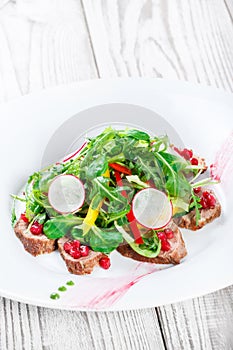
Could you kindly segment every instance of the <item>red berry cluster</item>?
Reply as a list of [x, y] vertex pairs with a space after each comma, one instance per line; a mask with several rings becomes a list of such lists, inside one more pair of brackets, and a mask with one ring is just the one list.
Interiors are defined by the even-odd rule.
[[174, 150], [179, 154], [185, 159], [190, 161], [192, 165], [198, 165], [198, 159], [194, 157], [193, 156], [193, 151], [185, 148], [182, 150], [181, 150], [176, 147], [174, 147]]
[[174, 238], [174, 231], [169, 228], [167, 228], [163, 231], [161, 231], [157, 233], [158, 238], [161, 240], [161, 247], [162, 251], [169, 251], [171, 247], [171, 246], [168, 240]]
[[81, 245], [80, 241], [76, 240], [72, 240], [74, 241], [69, 241], [65, 242], [63, 247], [66, 253], [67, 253], [72, 257], [75, 259], [88, 256], [89, 252], [89, 247], [85, 245]]
[[200, 204], [201, 204], [203, 209], [211, 209], [209, 208], [213, 209], [215, 207], [216, 201], [215, 197], [209, 192], [208, 191], [204, 191], [202, 194], [201, 201], [200, 199]]

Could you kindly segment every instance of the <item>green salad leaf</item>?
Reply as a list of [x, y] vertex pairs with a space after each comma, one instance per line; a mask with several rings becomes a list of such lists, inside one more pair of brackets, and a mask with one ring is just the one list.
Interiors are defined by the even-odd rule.
[[94, 251], [97, 251], [102, 252], [107, 254], [111, 252], [116, 249], [123, 240], [121, 233], [119, 232], [115, 229], [101, 229], [94, 225], [88, 235], [88, 241], [91, 247]]
[[70, 214], [68, 215], [62, 215], [51, 219], [45, 222], [43, 230], [45, 235], [50, 239], [57, 239], [62, 237], [70, 233], [71, 230], [74, 226], [82, 224], [82, 219], [74, 215]]

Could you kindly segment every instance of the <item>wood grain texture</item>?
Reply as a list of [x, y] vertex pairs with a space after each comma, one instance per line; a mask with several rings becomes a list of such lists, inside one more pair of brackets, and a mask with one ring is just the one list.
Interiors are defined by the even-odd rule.
[[167, 346], [167, 349], [229, 349], [227, 350], [233, 349], [233, 337], [232, 333], [233, 311], [233, 286], [203, 297], [159, 308], [159, 316], [161, 320], [163, 332], [164, 332]]
[[232, 90], [233, 47], [232, 43], [233, 31], [232, 22], [225, 4], [222, 0], [177, 0], [173, 1], [165, 0], [135, 0], [131, 1], [85, 0], [83, 3], [89, 29], [91, 34], [94, 51], [101, 76], [123, 76], [127, 75], [134, 76], [162, 77], [186, 80], [208, 84], [228, 90]]
[[0, 301], [0, 349], [23, 349], [27, 350], [31, 349], [40, 350], [44, 349], [48, 350], [57, 349], [76, 349], [80, 348], [84, 350], [97, 349], [120, 349], [151, 350], [156, 349], [160, 350], [164, 349], [162, 338], [158, 325], [157, 315], [154, 309], [150, 309], [138, 311], [128, 311], [116, 313], [89, 313], [83, 312], [61, 311], [35, 307], [1, 298]]
[[0, 85], [3, 90], [0, 96], [1, 100], [8, 100], [17, 96], [22, 95], [42, 89], [79, 80], [90, 79], [96, 77], [96, 68], [87, 30], [80, 2], [75, 0], [18, 0], [15, 2], [8, 2], [0, 11]]
[[[134, 76], [161, 77], [192, 81], [219, 87], [232, 91], [233, 85], [233, 5], [232, 0], [76, 0], [0, 0], [0, 102], [7, 101], [19, 96], [45, 88], [74, 81], [100, 77]], [[233, 286], [223, 290], [200, 298], [155, 309], [110, 313], [93, 313], [58, 311], [31, 306], [0, 298], [0, 349], [44, 349], [48, 350], [59, 349], [132, 349], [213, 350], [233, 350]]]

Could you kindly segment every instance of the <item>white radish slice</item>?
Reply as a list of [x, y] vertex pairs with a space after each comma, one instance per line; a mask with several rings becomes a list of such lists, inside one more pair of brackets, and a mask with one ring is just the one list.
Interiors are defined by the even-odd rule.
[[58, 176], [51, 182], [48, 193], [48, 199], [50, 204], [54, 210], [62, 214], [66, 214], [76, 212], [83, 205], [85, 198], [85, 192], [83, 184], [80, 179], [72, 175], [65, 174]]
[[154, 229], [159, 229], [167, 225], [171, 219], [172, 215], [172, 205], [166, 194], [156, 189], [152, 188], [147, 188], [138, 192], [134, 197], [132, 204], [132, 210], [136, 220], [138, 221], [138, 223], [147, 228]]

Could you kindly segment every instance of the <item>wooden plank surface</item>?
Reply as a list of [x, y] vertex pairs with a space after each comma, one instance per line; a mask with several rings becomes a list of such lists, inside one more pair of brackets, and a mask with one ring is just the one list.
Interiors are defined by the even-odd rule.
[[233, 61], [233, 47], [232, 43], [233, 33], [232, 21], [223, 0], [181, 0], [177, 1], [161, 0], [150, 1], [144, 0], [119, 1], [115, 0], [110, 1], [106, 0], [85, 0], [83, 3], [99, 70], [102, 77], [109, 76], [127, 75], [172, 78], [204, 83], [223, 88], [232, 91], [233, 83], [232, 77]]
[[[192, 81], [219, 87], [229, 91], [233, 89], [232, 73], [233, 69], [233, 9], [232, 0], [80, 0], [19, 0], [13, 1], [1, 0], [0, 8], [0, 102], [8, 101], [15, 97], [45, 88], [75, 81], [99, 77], [134, 76], [163, 77]], [[78, 349], [150, 349], [208, 349], [233, 349], [233, 286], [200, 298], [155, 309], [110, 313], [93, 313], [58, 311], [31, 306], [0, 298], [0, 349]]]

